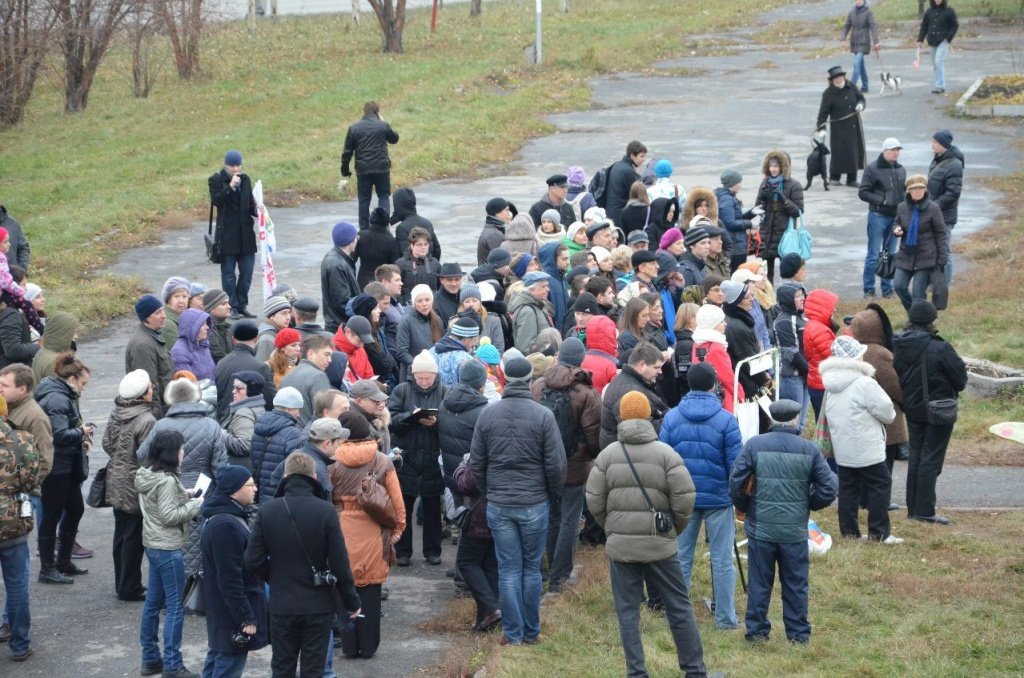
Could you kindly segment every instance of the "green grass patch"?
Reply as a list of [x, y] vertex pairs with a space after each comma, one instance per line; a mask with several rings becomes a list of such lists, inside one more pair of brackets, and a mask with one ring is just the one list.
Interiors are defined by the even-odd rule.
[[[956, 514], [953, 527], [943, 529], [894, 518], [894, 532], [908, 541], [895, 547], [840, 540], [833, 508], [814, 516], [836, 541], [828, 555], [812, 558], [809, 614], [814, 627], [810, 646], [791, 646], [785, 639], [778, 584], [771, 603], [772, 639], [764, 646], [750, 647], [740, 631], [719, 632], [700, 600], [710, 594], [710, 573], [700, 544], [691, 586], [708, 669], [738, 676], [1006, 676], [1024, 673], [1024, 610], [1019, 603], [1024, 587], [1024, 562], [1018, 545], [1024, 533], [1020, 512]], [[488, 669], [488, 677], [509, 678], [574, 675], [595, 678], [622, 676], [624, 663], [603, 551], [585, 551], [580, 554], [585, 569], [582, 583], [542, 609], [543, 642], [536, 646], [496, 648]], [[664, 616], [643, 611], [642, 628], [648, 670], [652, 676], [679, 676], [673, 645]], [[742, 624], [746, 603], [737, 579], [736, 607]]]
[[[958, 18], [973, 17], [989, 17], [1002, 20], [1012, 20], [1021, 18], [1024, 14], [1024, 4], [1019, 0], [956, 0], [949, 5], [956, 11]], [[918, 7], [917, 2], [905, 0], [887, 0], [871, 7], [878, 21], [897, 21], [918, 20]], [[926, 1], [925, 8], [929, 6]]]
[[[243, 150], [248, 174], [263, 178], [271, 204], [339, 196], [336, 189], [340, 154], [346, 128], [359, 117], [363, 100], [376, 99], [402, 139], [392, 151], [394, 185], [406, 185], [443, 177], [466, 176], [512, 158], [526, 139], [553, 131], [543, 115], [589, 106], [587, 79], [602, 72], [645, 69], [653, 61], [681, 53], [688, 37], [744, 21], [753, 3], [749, 0], [699, 0], [681, 5], [671, 0], [645, 0], [641, 4], [598, 0], [575, 6], [569, 16], [552, 11], [558, 4], [549, 0], [544, 26], [544, 64], [534, 68], [523, 66], [523, 47], [533, 42], [533, 8], [510, 2], [486, 2], [482, 16], [471, 20], [464, 5], [445, 9], [432, 35], [426, 11], [409, 12], [402, 55], [383, 54], [377, 22], [369, 20], [353, 30], [348, 15], [293, 17], [261, 22], [253, 35], [239, 22], [207, 26], [202, 43], [202, 75], [194, 82], [177, 81], [166, 43], [160, 43], [156, 58], [165, 62], [149, 99], [133, 99], [130, 94], [130, 62], [124, 45], [116, 45], [99, 71], [85, 113], [63, 115], [59, 69], [45, 71], [21, 126], [1, 133], [0, 194], [13, 215], [24, 224], [33, 246], [32, 277], [46, 288], [51, 307], [72, 311], [93, 327], [128, 309], [136, 287], [127, 280], [109, 290], [92, 276], [120, 250], [154, 240], [162, 228], [206, 217], [206, 177], [218, 168], [226, 148]], [[100, 289], [107, 293], [100, 300], [90, 301]]]

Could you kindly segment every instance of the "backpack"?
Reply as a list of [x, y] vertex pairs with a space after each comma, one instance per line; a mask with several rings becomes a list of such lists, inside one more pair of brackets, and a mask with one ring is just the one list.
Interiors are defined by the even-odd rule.
[[552, 411], [562, 440], [566, 456], [570, 456], [575, 452], [580, 436], [580, 427], [572, 422], [572, 406], [570, 394], [572, 389], [560, 390], [545, 388], [542, 393], [538, 403]]
[[589, 193], [586, 191], [581, 191], [573, 200], [567, 201], [565, 204], [571, 207], [574, 218], [574, 221], [579, 222], [583, 221], [582, 216], [581, 205], [582, 199]]
[[606, 209], [607, 199], [607, 193], [611, 164], [595, 173], [588, 186], [588, 191], [594, 198], [597, 205], [603, 209]]

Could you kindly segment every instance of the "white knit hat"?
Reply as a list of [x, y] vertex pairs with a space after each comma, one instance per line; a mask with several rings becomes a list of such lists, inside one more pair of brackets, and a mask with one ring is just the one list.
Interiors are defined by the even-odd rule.
[[146, 393], [151, 383], [149, 375], [144, 369], [136, 369], [123, 377], [118, 387], [118, 396], [125, 400], [131, 400], [140, 397]]
[[414, 359], [411, 364], [410, 371], [414, 374], [420, 372], [438, 373], [438, 366], [433, 356], [426, 350], [422, 350]]
[[434, 294], [430, 287], [424, 284], [417, 284], [412, 289], [410, 295], [410, 300], [414, 303], [421, 295], [425, 294], [433, 299]]
[[725, 315], [721, 308], [713, 304], [706, 304], [701, 306], [696, 315], [697, 328], [709, 330], [714, 329], [725, 320]]

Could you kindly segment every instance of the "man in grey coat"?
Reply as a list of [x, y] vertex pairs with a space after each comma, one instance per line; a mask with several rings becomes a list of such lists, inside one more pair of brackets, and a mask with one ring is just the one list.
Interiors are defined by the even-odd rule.
[[134, 306], [140, 323], [127, 345], [125, 353], [125, 374], [129, 373], [137, 369], [141, 369], [147, 372], [154, 387], [154, 402], [159, 406], [157, 417], [167, 409], [164, 402], [165, 388], [171, 381], [173, 373], [169, 352], [162, 336], [162, 331], [166, 322], [166, 315], [161, 301], [153, 295], [143, 295]]
[[332, 349], [330, 340], [323, 336], [311, 335], [302, 341], [300, 348], [302, 358], [296, 367], [282, 378], [279, 387], [284, 388], [290, 386], [298, 390], [303, 398], [303, 405], [298, 424], [304, 425], [312, 419], [314, 398], [318, 392], [330, 390], [331, 386], [325, 372], [331, 361]]
[[[587, 504], [595, 519], [606, 531], [611, 584], [629, 676], [647, 676], [639, 620], [645, 579], [660, 593], [676, 648], [679, 668], [688, 676], [706, 676], [701, 642], [693, 610], [678, 561], [676, 537], [687, 527], [696, 498], [695, 487], [682, 459], [670, 446], [658, 440], [658, 434], [650, 422], [651, 406], [646, 394], [631, 390], [621, 398], [618, 405], [621, 420], [617, 428], [617, 438], [598, 455], [586, 486]], [[655, 511], [669, 519], [659, 524]]]

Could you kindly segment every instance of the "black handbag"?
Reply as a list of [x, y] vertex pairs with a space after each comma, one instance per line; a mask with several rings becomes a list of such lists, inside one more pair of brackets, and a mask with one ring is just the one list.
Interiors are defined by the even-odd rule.
[[214, 206], [211, 202], [210, 209], [208, 227], [208, 231], [204, 236], [207, 257], [210, 262], [216, 264], [220, 264], [223, 258], [222, 247], [220, 241], [220, 229], [218, 226], [216, 236], [214, 233], [214, 222], [213, 218]]
[[201, 569], [186, 576], [182, 592], [182, 596], [181, 601], [185, 615], [205, 616], [205, 606], [202, 591], [202, 583], [203, 573]]
[[620, 441], [621, 446], [625, 457], [640, 490], [654, 518], [654, 526], [657, 533], [662, 534], [668, 533], [674, 529], [674, 524], [671, 512], [658, 511], [650, 499], [642, 482], [637, 473], [632, 461], [624, 444]]
[[927, 347], [922, 356], [922, 364], [921, 371], [922, 375], [923, 395], [926, 405], [926, 413], [927, 423], [931, 425], [953, 425], [958, 419], [958, 400], [954, 398], [943, 398], [934, 400], [930, 400], [928, 386]]
[[93, 508], [104, 508], [111, 506], [106, 500], [106, 492], [108, 467], [105, 466], [96, 472], [90, 487], [86, 500], [86, 504]]
[[893, 279], [896, 271], [895, 256], [889, 250], [890, 236], [885, 239], [875, 265], [875, 273], [879, 278], [887, 280]]

